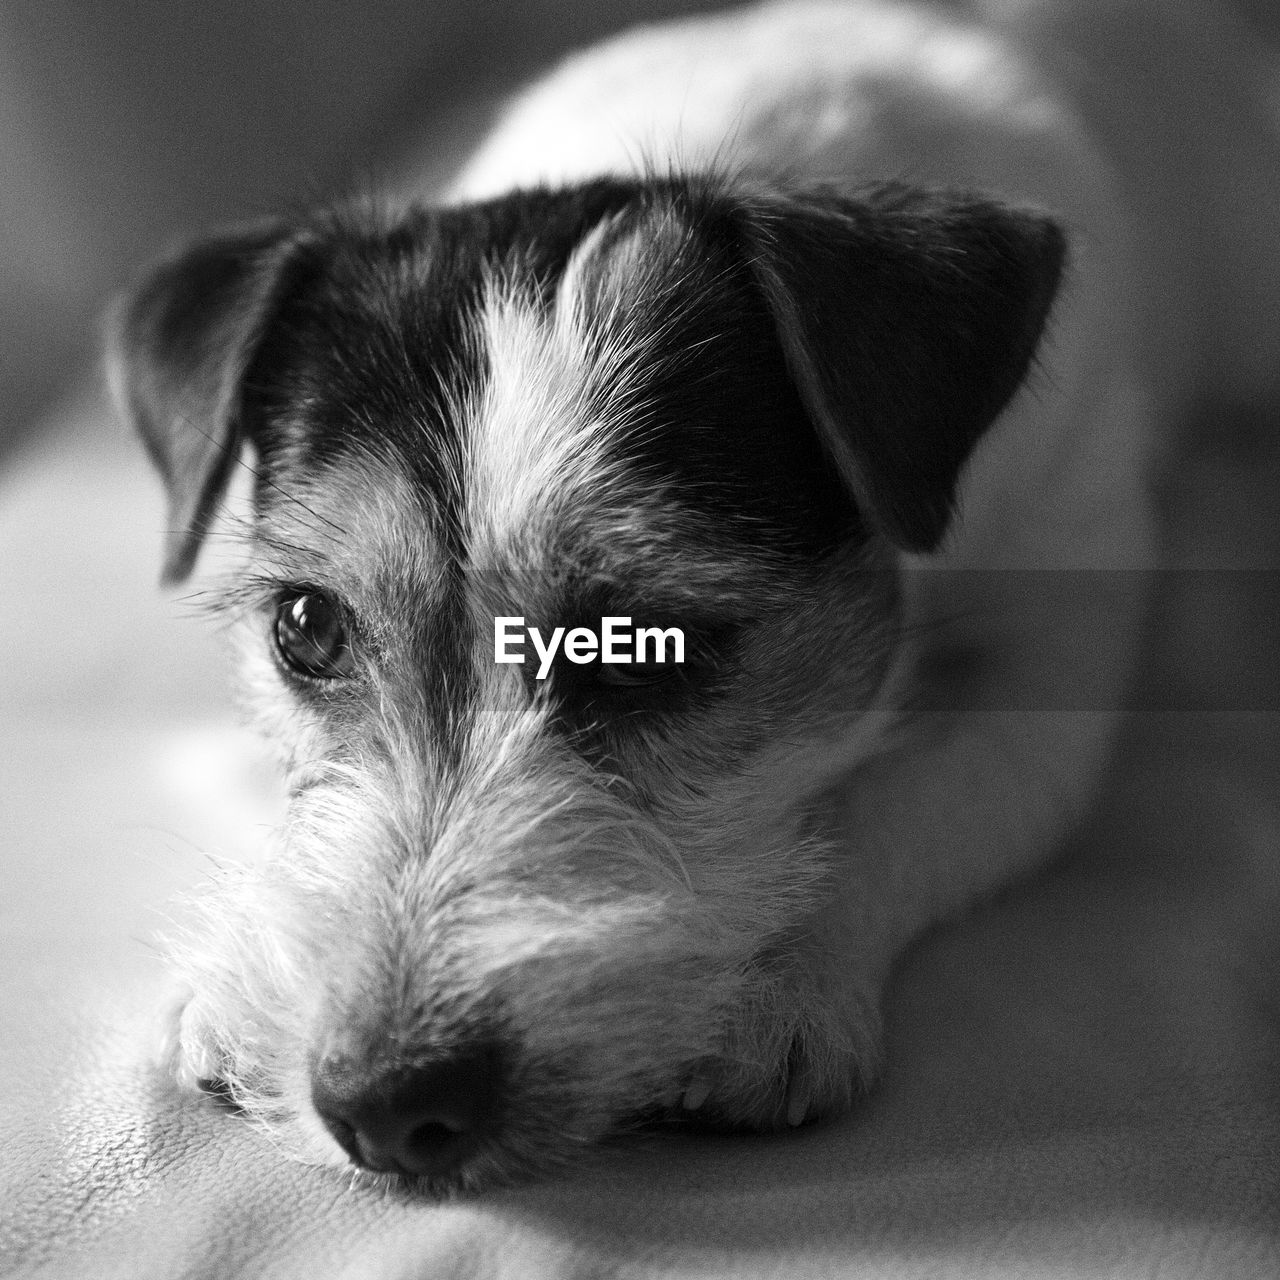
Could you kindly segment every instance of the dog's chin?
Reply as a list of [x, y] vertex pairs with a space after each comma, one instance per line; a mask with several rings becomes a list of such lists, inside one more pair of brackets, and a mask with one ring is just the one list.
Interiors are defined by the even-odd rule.
[[[546, 1112], [535, 1119], [512, 1119], [499, 1131], [482, 1139], [468, 1157], [446, 1172], [427, 1175], [372, 1169], [353, 1162], [312, 1110], [271, 1125], [275, 1142], [302, 1162], [339, 1173], [354, 1184], [409, 1195], [440, 1199], [533, 1183], [587, 1176], [592, 1166], [620, 1144], [715, 1135], [747, 1135], [782, 1131], [827, 1120], [848, 1110], [857, 1090], [849, 1083], [855, 1076], [851, 1070], [832, 1083], [827, 1095], [819, 1098], [814, 1075], [806, 1076], [804, 1112], [789, 1117], [787, 1079], [747, 1082], [728, 1073], [714, 1084], [700, 1077], [672, 1087], [664, 1097], [623, 1105], [615, 1114], [585, 1116], [566, 1105], [558, 1116]], [[233, 1097], [220, 1082], [206, 1083], [218, 1105], [238, 1110]], [[687, 1107], [685, 1099], [698, 1101], [696, 1109]], [[743, 1088], [739, 1096], [730, 1094], [734, 1086]]]

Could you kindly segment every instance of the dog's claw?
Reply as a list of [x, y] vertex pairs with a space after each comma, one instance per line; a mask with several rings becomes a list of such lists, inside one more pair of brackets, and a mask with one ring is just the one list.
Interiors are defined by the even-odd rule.
[[707, 1077], [694, 1077], [685, 1089], [682, 1101], [682, 1106], [684, 1110], [692, 1112], [697, 1110], [703, 1106], [712, 1091], [712, 1083]]
[[787, 1086], [785, 1101], [785, 1118], [788, 1126], [797, 1127], [804, 1123], [809, 1111], [812, 1100], [812, 1092], [808, 1075], [803, 1069], [798, 1069], [792, 1074]]

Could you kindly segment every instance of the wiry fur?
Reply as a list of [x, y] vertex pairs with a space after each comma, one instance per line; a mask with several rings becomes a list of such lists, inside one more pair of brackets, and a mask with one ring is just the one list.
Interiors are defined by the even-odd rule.
[[[514, 1175], [564, 1158], [633, 1114], [667, 1111], [695, 1079], [717, 1082], [699, 1109], [708, 1118], [765, 1125], [836, 1105], [874, 1061], [874, 1009], [854, 1024], [796, 995], [789, 937], [803, 928], [832, 873], [832, 851], [820, 833], [804, 833], [784, 794], [796, 771], [791, 751], [762, 744], [748, 761], [723, 769], [715, 743], [746, 731], [761, 738], [759, 711], [735, 727], [735, 708], [686, 741], [677, 767], [663, 757], [663, 741], [637, 745], [615, 775], [590, 771], [547, 726], [549, 704], [531, 705], [487, 652], [479, 631], [475, 666], [487, 686], [468, 723], [465, 756], [450, 766], [430, 757], [437, 725], [417, 716], [401, 682], [379, 675], [366, 695], [379, 713], [358, 745], [316, 740], [324, 732], [272, 698], [258, 711], [293, 760], [293, 802], [273, 857], [257, 872], [235, 874], [203, 902], [201, 923], [178, 953], [179, 971], [191, 992], [174, 1049], [187, 1080], [218, 1079], [244, 1109], [275, 1124], [306, 1114], [310, 1058], [334, 1040], [375, 1060], [381, 1044], [438, 1051], [481, 1034], [502, 1041], [510, 1080], [501, 1140], [467, 1166], [467, 1181]], [[809, 686], [786, 719], [776, 708], [769, 731], [785, 741], [822, 735], [824, 691]], [[779, 659], [776, 636], [746, 666], [745, 681], [764, 681]], [[799, 641], [807, 616], [803, 595], [786, 591]], [[639, 790], [660, 799], [647, 813], [634, 803]], [[479, 596], [494, 595], [492, 576], [478, 575]], [[261, 664], [260, 626], [249, 640]], [[777, 687], [780, 704], [801, 691]], [[804, 1079], [786, 1074], [803, 1061]]]
[[[732, 1126], [775, 1127], [842, 1110], [877, 1070], [879, 993], [892, 958], [920, 929], [1041, 862], [1084, 808], [1107, 751], [1139, 625], [1153, 530], [1143, 487], [1157, 421], [1168, 430], [1191, 400], [1183, 355], [1201, 318], [1172, 306], [1154, 254], [1139, 255], [1121, 181], [1036, 66], [987, 33], [922, 12], [818, 2], [639, 35], [572, 64], [521, 101], [459, 183], [473, 200], [518, 181], [565, 184], [391, 217], [357, 209], [246, 229], [171, 258], [120, 308], [115, 339], [117, 392], [167, 477], [174, 516], [167, 574], [186, 574], [236, 456], [252, 447], [257, 479], [249, 556], [221, 597], [239, 629], [250, 712], [280, 756], [290, 810], [262, 866], [228, 872], [203, 895], [173, 958], [186, 995], [170, 1041], [170, 1065], [187, 1083], [214, 1085], [304, 1154], [341, 1159], [311, 1107], [317, 1064], [337, 1060], [372, 1078], [483, 1049], [497, 1060], [501, 1091], [465, 1160], [422, 1181], [430, 1191], [475, 1187], [551, 1169], [635, 1119], [690, 1117]], [[617, 693], [563, 663], [545, 685], [493, 659], [493, 618], [573, 624], [619, 612], [687, 626], [692, 665], [658, 692]], [[271, 647], [279, 601], [305, 589], [335, 602], [349, 634], [352, 671], [332, 681], [290, 676]], [[866, 167], [994, 190], [997, 198], [857, 181]], [[635, 147], [694, 166], [689, 174], [636, 166]], [[1055, 210], [1074, 240], [1064, 285], [1064, 232], [1026, 202]]]
[[[840, 1107], [875, 1066], [876, 1010], [869, 1003], [857, 1021], [800, 996], [795, 944], [833, 874], [831, 842], [790, 803], [791, 788], [817, 771], [797, 745], [851, 755], [844, 706], [871, 707], [892, 640], [892, 578], [865, 548], [836, 559], [807, 581], [765, 555], [746, 556], [593, 449], [611, 415], [629, 413], [626, 363], [652, 359], [639, 342], [586, 363], [570, 275], [558, 308], [547, 317], [498, 282], [488, 291], [478, 327], [496, 373], [468, 399], [470, 445], [449, 485], [466, 498], [470, 675], [478, 687], [452, 748], [416, 692], [415, 619], [436, 605], [445, 560], [429, 513], [387, 457], [349, 456], [338, 474], [294, 486], [255, 534], [256, 555], [227, 591], [227, 606], [240, 612], [251, 708], [289, 770], [289, 817], [262, 869], [235, 872], [199, 903], [199, 923], [174, 955], [190, 992], [173, 1048], [178, 1071], [188, 1082], [217, 1081], [243, 1110], [277, 1127], [306, 1115], [310, 1066], [334, 1045], [375, 1062], [388, 1044], [401, 1056], [485, 1038], [502, 1043], [507, 1088], [501, 1137], [465, 1166], [468, 1185], [514, 1176], [561, 1161], [632, 1116], [675, 1114], [687, 1088], [700, 1090], [703, 1120], [771, 1125]], [[548, 724], [554, 710], [492, 661], [492, 617], [512, 611], [555, 617], [570, 581], [635, 586], [641, 556], [645, 591], [774, 621], [742, 649], [737, 697], [683, 725], [677, 738], [644, 724], [610, 744], [610, 765], [591, 769]], [[358, 708], [303, 709], [281, 686], [263, 639], [273, 582], [321, 584], [350, 604], [376, 657]], [[829, 672], [821, 655], [836, 647], [864, 655], [859, 664]]]

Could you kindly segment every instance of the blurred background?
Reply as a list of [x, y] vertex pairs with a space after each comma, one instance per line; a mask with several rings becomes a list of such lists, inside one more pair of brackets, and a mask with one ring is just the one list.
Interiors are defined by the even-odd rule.
[[[94, 358], [97, 316], [105, 298], [139, 262], [172, 238], [227, 218], [251, 215], [367, 171], [415, 126], [434, 121], [441, 144], [427, 159], [443, 176], [464, 153], [496, 98], [560, 52], [637, 21], [718, 7], [717, 0], [331, 0], [141, 0], [8, 0], [0, 9], [0, 369], [0, 460], [31, 428], [43, 406]], [[1244, 0], [1259, 25], [1280, 25], [1276, 0]]]
[[8, 0], [0, 9], [0, 364], [0, 462], [33, 428], [43, 408], [96, 358], [97, 317], [108, 294], [169, 240], [229, 218], [252, 215], [368, 173], [426, 120], [442, 141], [426, 160], [443, 176], [462, 156], [497, 98], [558, 53], [639, 20], [712, 7], [712, 0], [474, 0], [462, 4], [431, 0], [106, 0]]

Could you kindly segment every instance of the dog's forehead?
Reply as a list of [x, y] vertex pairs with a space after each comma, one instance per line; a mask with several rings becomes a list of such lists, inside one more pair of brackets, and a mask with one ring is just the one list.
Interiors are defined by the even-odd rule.
[[391, 456], [363, 452], [335, 456], [310, 472], [293, 474], [286, 483], [273, 483], [274, 498], [261, 514], [254, 535], [259, 566], [272, 579], [329, 586], [348, 600], [370, 606], [402, 596], [407, 589], [427, 601], [441, 592], [450, 564], [438, 509], [425, 498], [421, 487]]
[[544, 572], [555, 563], [603, 576], [667, 576], [687, 590], [710, 589], [777, 551], [809, 553], [838, 527], [845, 499], [804, 417], [763, 302], [723, 239], [684, 211], [650, 201], [630, 202], [611, 191], [553, 201], [421, 218], [338, 247], [321, 279], [283, 321], [287, 339], [258, 364], [280, 390], [268, 409], [278, 427], [264, 454], [276, 484], [262, 495], [271, 520], [302, 532], [308, 509], [345, 532], [335, 538], [307, 536], [312, 554], [330, 558], [340, 575], [364, 582], [410, 573], [428, 588], [446, 561], [480, 572]]
[[786, 551], [808, 558], [847, 531], [852, 508], [814, 432], [785, 362], [774, 321], [725, 220], [694, 209], [659, 204], [627, 208], [599, 222], [577, 245], [547, 302], [534, 295], [518, 275], [486, 291], [477, 326], [486, 360], [485, 394], [468, 421], [467, 443], [473, 466], [469, 496], [473, 526], [500, 546], [585, 512], [587, 525], [614, 538], [625, 555], [630, 531], [653, 544], [653, 515], [660, 512], [683, 546], [714, 544], [720, 553]]

